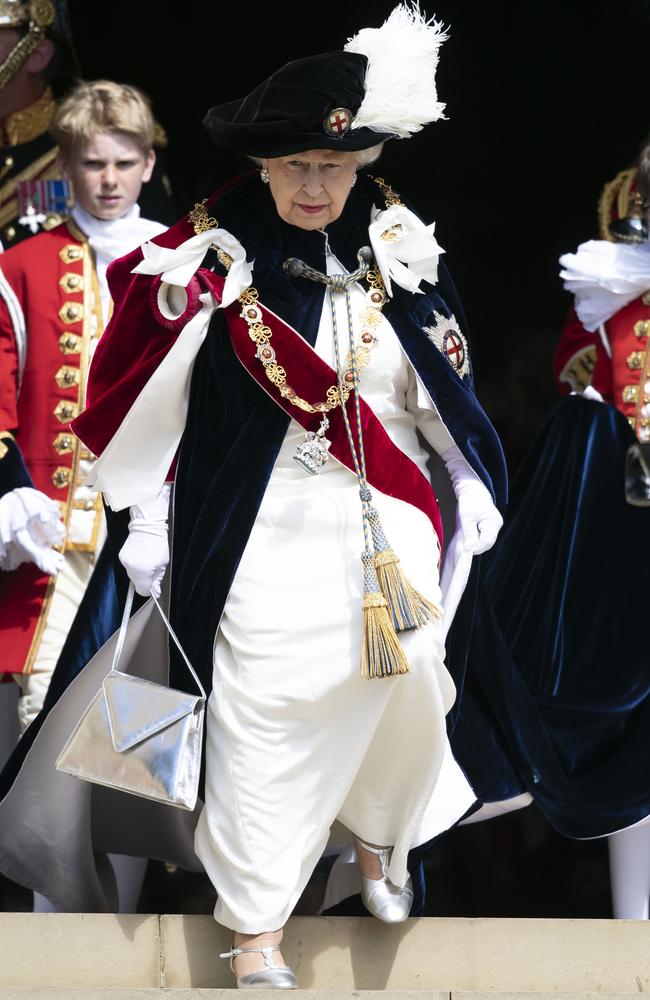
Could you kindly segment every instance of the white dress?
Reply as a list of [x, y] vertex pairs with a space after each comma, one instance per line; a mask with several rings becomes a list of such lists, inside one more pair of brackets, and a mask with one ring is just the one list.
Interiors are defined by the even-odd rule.
[[[252, 934], [284, 926], [326, 845], [331, 824], [337, 819], [366, 842], [394, 847], [389, 874], [397, 885], [405, 884], [407, 851], [453, 825], [470, 807], [476, 798], [449, 750], [444, 720], [456, 692], [443, 662], [444, 650], [439, 624], [399, 634], [411, 671], [395, 678], [363, 680], [359, 670], [362, 626], [362, 521], [356, 476], [331, 457], [320, 475], [308, 476], [292, 458], [305, 431], [292, 419], [231, 588], [215, 640], [213, 691], [208, 702], [206, 803], [196, 830], [195, 849], [219, 895], [214, 918], [232, 930]], [[368, 365], [361, 375], [361, 393], [397, 445], [426, 473], [427, 456], [418, 439], [415, 425], [432, 417], [417, 407], [416, 377], [391, 327], [384, 318]], [[373, 495], [386, 534], [411, 582], [430, 600], [440, 604], [438, 540], [430, 521], [420, 510], [374, 490]], [[326, 297], [315, 349], [329, 364], [334, 365], [331, 319]], [[337, 313], [342, 358], [347, 354], [347, 325], [343, 301]], [[355, 285], [352, 295], [353, 319], [366, 307], [364, 291]], [[329, 254], [328, 272], [344, 270]], [[291, 383], [291, 360], [280, 359]]]

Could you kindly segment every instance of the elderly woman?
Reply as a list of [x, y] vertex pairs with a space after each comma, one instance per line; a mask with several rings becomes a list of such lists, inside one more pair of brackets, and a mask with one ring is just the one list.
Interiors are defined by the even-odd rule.
[[[261, 168], [224, 187], [166, 234], [112, 267], [115, 318], [95, 357], [88, 391], [89, 405], [74, 429], [99, 458], [93, 476], [113, 511], [130, 509], [129, 533], [119, 557], [140, 594], [159, 593], [168, 558], [169, 468], [175, 458], [171, 615], [180, 640], [210, 694], [207, 712], [205, 802], [195, 833], [195, 851], [218, 892], [215, 918], [235, 933], [231, 959], [239, 987], [295, 987], [295, 977], [278, 952], [283, 927], [321, 854], [337, 817], [357, 838], [363, 902], [376, 917], [393, 922], [407, 918], [413, 897], [407, 870], [407, 852], [451, 826], [473, 806], [475, 797], [448, 747], [444, 721], [455, 694], [445, 666], [440, 583], [442, 523], [427, 464], [429, 454], [442, 457], [457, 498], [457, 531], [449, 545], [450, 615], [472, 555], [492, 545], [502, 520], [493, 502], [503, 493], [503, 463], [498, 439], [471, 391], [466, 339], [451, 310], [460, 310], [431, 232], [385, 183], [358, 172], [388, 139], [408, 136], [442, 115], [434, 80], [441, 29], [402, 5], [379, 30], [363, 30], [344, 50], [289, 63], [245, 98], [210, 110], [205, 123], [216, 143], [257, 159]], [[172, 662], [171, 683], [188, 685], [182, 665]]]

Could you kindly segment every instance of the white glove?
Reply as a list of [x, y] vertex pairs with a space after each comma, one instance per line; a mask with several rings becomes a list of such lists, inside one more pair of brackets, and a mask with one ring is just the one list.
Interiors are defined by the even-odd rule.
[[120, 551], [118, 556], [138, 594], [148, 596], [152, 593], [156, 598], [160, 597], [162, 581], [169, 559], [168, 531], [167, 522], [171, 484], [165, 483], [160, 493], [156, 498], [130, 508], [129, 536]]
[[491, 548], [503, 523], [503, 519], [493, 502], [490, 493], [470, 466], [458, 448], [454, 445], [443, 453], [442, 457], [451, 478], [458, 505], [456, 525], [457, 532], [461, 532], [465, 550], [477, 555]]
[[0, 500], [0, 569], [10, 572], [25, 562], [31, 562], [47, 575], [56, 575], [64, 561], [63, 553], [56, 551], [53, 546], [60, 544], [64, 538], [65, 528], [60, 516], [60, 505], [40, 491], [30, 487], [20, 487], [5, 494]]

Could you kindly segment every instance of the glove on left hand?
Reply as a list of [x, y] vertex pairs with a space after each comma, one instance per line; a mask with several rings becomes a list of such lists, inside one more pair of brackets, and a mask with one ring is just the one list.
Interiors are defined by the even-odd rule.
[[489, 492], [471, 468], [459, 449], [454, 445], [441, 455], [449, 472], [458, 503], [457, 518], [457, 530], [462, 532], [465, 549], [475, 555], [485, 552], [492, 547], [503, 524], [503, 520], [491, 497]]

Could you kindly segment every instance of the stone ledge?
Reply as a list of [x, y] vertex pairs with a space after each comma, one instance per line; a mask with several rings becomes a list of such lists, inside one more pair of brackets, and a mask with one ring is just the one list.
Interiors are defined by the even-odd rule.
[[[36, 989], [26, 987], [4, 989], [0, 986], [0, 1000], [74, 1000], [232, 1000], [235, 994], [232, 989], [169, 989], [157, 988], [127, 989], [79, 988], [57, 989], [40, 988]], [[354, 1000], [451, 1000], [450, 992], [390, 992], [364, 991], [360, 992], [342, 991], [306, 991], [299, 990], [291, 992], [292, 1000]], [[248, 1000], [269, 1000], [269, 991], [247, 990]], [[599, 994], [599, 1000], [611, 1000], [605, 995]], [[473, 1000], [473, 995], [466, 995], [467, 1000]], [[497, 1000], [494, 994], [491, 1000]]]
[[[639, 993], [514, 993], [488, 992], [372, 991], [298, 990], [291, 993], [293, 1000], [638, 1000]], [[233, 1000], [233, 989], [175, 989], [153, 988], [128, 989], [94, 988], [0, 987], [0, 1000], [76, 1000]], [[268, 991], [252, 991], [247, 991], [248, 1000], [268, 1000]]]
[[561, 992], [545, 993], [529, 992], [525, 993], [489, 992], [462, 992], [454, 991], [449, 994], [449, 1000], [639, 1000], [640, 993], [608, 993], [580, 992], [572, 993]]
[[103, 987], [108, 988], [159, 987], [161, 983], [161, 954], [160, 917], [147, 915], [75, 914], [41, 913], [37, 914], [3, 913], [0, 917], [0, 988], [15, 987]]
[[[324, 990], [349, 996], [363, 990], [363, 1000], [370, 1000], [369, 991], [428, 994], [432, 999], [476, 1000], [498, 994], [509, 1000], [536, 993], [544, 1000], [602, 994], [638, 995], [650, 991], [650, 922], [592, 920], [414, 919], [394, 927], [366, 918], [299, 918], [291, 918], [285, 931], [284, 956], [295, 969], [302, 991]], [[145, 989], [186, 990], [232, 990], [234, 983], [227, 962], [218, 960], [218, 953], [229, 949], [232, 935], [209, 917], [88, 914], [4, 914], [0, 914], [0, 998], [9, 987], [65, 989], [71, 994], [74, 988], [113, 990]]]
[[[600, 920], [412, 919], [400, 925], [385, 925], [369, 918], [309, 917], [290, 919], [285, 930], [283, 949], [286, 960], [295, 970], [301, 989], [495, 992], [524, 993], [629, 993], [650, 992], [650, 923]], [[165, 958], [163, 984], [168, 987], [230, 987], [232, 981], [227, 964], [216, 957], [231, 946], [231, 935], [208, 918], [193, 916], [164, 916], [160, 924]]]

